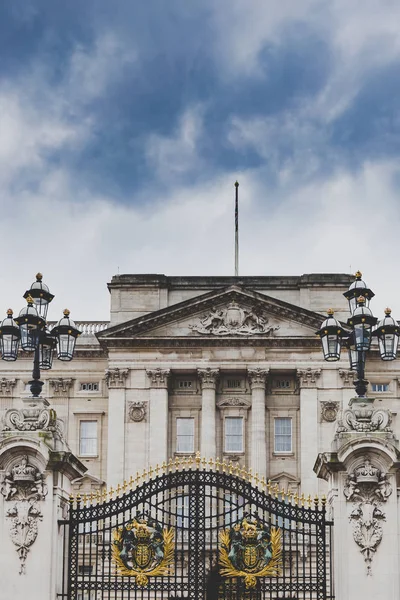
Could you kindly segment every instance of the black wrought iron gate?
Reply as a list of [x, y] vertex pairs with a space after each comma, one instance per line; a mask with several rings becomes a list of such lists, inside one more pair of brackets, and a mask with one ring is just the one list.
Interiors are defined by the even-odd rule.
[[133, 481], [114, 492], [109, 500], [101, 496], [71, 500], [68, 520], [60, 523], [64, 541], [63, 573], [58, 597], [63, 600], [169, 600], [180, 598], [195, 600], [262, 600], [266, 599], [332, 600], [331, 535], [332, 523], [326, 519], [325, 504], [317, 499], [297, 497], [254, 479], [251, 474], [231, 465], [207, 463], [198, 461], [172, 463]]

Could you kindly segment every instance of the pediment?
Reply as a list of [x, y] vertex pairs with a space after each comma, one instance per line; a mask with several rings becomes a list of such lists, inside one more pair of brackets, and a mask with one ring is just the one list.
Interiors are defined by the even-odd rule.
[[151, 339], [156, 340], [177, 338], [215, 344], [224, 340], [260, 340], [286, 338], [315, 338], [315, 332], [320, 326], [323, 316], [305, 309], [257, 292], [235, 286], [231, 286], [223, 290], [210, 292], [110, 328], [97, 334], [100, 343], [106, 346], [116, 346], [118, 340]]

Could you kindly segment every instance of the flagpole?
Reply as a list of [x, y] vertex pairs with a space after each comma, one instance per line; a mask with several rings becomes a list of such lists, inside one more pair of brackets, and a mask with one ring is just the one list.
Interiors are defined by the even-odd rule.
[[237, 180], [234, 185], [235, 185], [236, 190], [235, 199], [235, 276], [238, 276], [239, 266], [239, 243], [238, 220], [238, 190], [239, 184]]

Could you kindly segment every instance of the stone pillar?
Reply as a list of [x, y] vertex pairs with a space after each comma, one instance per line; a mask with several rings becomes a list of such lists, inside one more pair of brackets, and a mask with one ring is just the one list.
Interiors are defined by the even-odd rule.
[[64, 545], [63, 535], [64, 529], [58, 525], [58, 520], [65, 519], [68, 509], [68, 495], [71, 489], [71, 480], [82, 477], [87, 468], [69, 451], [63, 436], [61, 425], [54, 410], [44, 398], [23, 398], [24, 407], [20, 409], [14, 408], [7, 410], [0, 428], [0, 572], [1, 588], [0, 597], [21, 600], [28, 598], [39, 598], [43, 600], [54, 600], [61, 592], [60, 570]]
[[251, 440], [250, 463], [253, 473], [258, 473], [259, 477], [267, 478], [267, 454], [266, 423], [265, 392], [268, 374], [268, 370], [258, 368], [254, 369], [248, 369], [248, 376], [252, 392], [251, 411]]
[[129, 371], [117, 368], [111, 368], [106, 371], [106, 383], [108, 387], [108, 436], [107, 459], [107, 486], [115, 487], [123, 482], [125, 477], [125, 392], [126, 382]]
[[171, 370], [158, 368], [153, 370], [147, 370], [147, 374], [150, 382], [149, 425], [150, 426], [149, 447], [149, 465], [154, 467], [158, 464], [160, 465], [168, 460], [168, 380]]
[[219, 376], [219, 369], [206, 368], [204, 369], [198, 369], [198, 374], [201, 385], [202, 393], [201, 429], [200, 446], [201, 455], [204, 457], [216, 458], [216, 387]]
[[299, 381], [300, 391], [300, 468], [301, 490], [306, 494], [316, 495], [318, 491], [318, 482], [313, 470], [315, 460], [314, 458], [319, 449], [318, 440], [318, 401], [317, 380], [321, 373], [321, 369], [309, 369], [297, 370], [297, 377]]
[[396, 600], [400, 597], [400, 583], [398, 575], [398, 560], [400, 549], [399, 537], [400, 519], [397, 486], [400, 454], [397, 441], [391, 428], [391, 413], [386, 408], [373, 408], [374, 399], [358, 398], [350, 401], [350, 408], [344, 411], [338, 424], [331, 452], [319, 453], [314, 469], [318, 476], [329, 482], [328, 509], [333, 512], [334, 560], [335, 597], [345, 600], [373, 600], [377, 598]]

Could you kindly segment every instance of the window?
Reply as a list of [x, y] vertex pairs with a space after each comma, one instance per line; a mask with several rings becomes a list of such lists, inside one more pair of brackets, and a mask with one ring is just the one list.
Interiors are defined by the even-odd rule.
[[82, 391], [95, 392], [99, 391], [99, 383], [97, 382], [85, 382], [80, 384], [80, 390]]
[[274, 380], [274, 387], [278, 389], [287, 389], [291, 387], [291, 381], [286, 379], [278, 379]]
[[225, 441], [224, 448], [225, 452], [243, 452], [243, 417], [225, 417]]
[[93, 570], [93, 566], [91, 565], [80, 565], [79, 564], [78, 569], [79, 574], [83, 575], [88, 574], [92, 574]]
[[176, 525], [178, 529], [188, 529], [189, 525], [189, 496], [179, 496], [177, 499], [177, 512]]
[[242, 382], [242, 380], [240, 379], [227, 379], [226, 386], [227, 388], [234, 389], [241, 388]]
[[177, 418], [176, 423], [176, 430], [177, 434], [176, 441], [176, 452], [189, 453], [194, 453], [194, 418]]
[[274, 452], [292, 452], [292, 419], [288, 417], [276, 417], [275, 420], [275, 445]]
[[244, 498], [234, 493], [226, 493], [224, 499], [225, 525], [230, 525], [236, 523], [242, 519], [244, 514]]
[[97, 421], [80, 421], [80, 429], [79, 448], [79, 452], [81, 456], [97, 456]]
[[191, 389], [193, 386], [193, 381], [191, 380], [179, 380], [178, 383], [178, 387], [181, 389]]
[[385, 392], [389, 391], [389, 384], [387, 383], [372, 383], [371, 386], [373, 392]]

